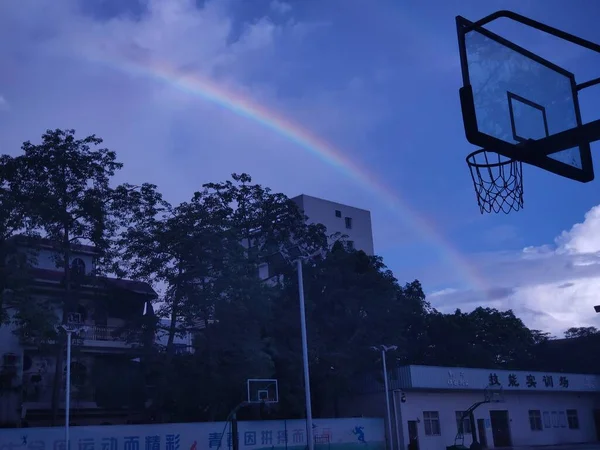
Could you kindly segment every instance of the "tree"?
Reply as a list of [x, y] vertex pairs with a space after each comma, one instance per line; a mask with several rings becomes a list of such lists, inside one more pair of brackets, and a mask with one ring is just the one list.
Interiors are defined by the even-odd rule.
[[[165, 357], [168, 362], [155, 370], [162, 387], [156, 406], [178, 418], [185, 410], [197, 419], [212, 420], [226, 417], [229, 411], [244, 398], [244, 383], [247, 378], [270, 377], [274, 371], [265, 333], [280, 287], [275, 283], [263, 282], [259, 277], [259, 267], [277, 254], [297, 245], [313, 250], [319, 246], [324, 247], [325, 241], [321, 227], [307, 225], [296, 204], [282, 194], [276, 194], [256, 184], [245, 174], [233, 174], [232, 179], [222, 183], [209, 183], [188, 202], [166, 209], [159, 214], [143, 214], [133, 220], [123, 236], [123, 260], [127, 261], [127, 271], [137, 277], [165, 285], [164, 306], [160, 314], [170, 319]], [[195, 333], [194, 356], [174, 356], [174, 337], [191, 331]], [[189, 386], [181, 379], [174, 383], [174, 377], [180, 377], [180, 364], [205, 381]], [[200, 410], [191, 408], [194, 403], [204, 405]]]
[[595, 354], [600, 344], [600, 334], [595, 327], [572, 327], [565, 332], [565, 339], [546, 339], [541, 342], [535, 347], [532, 361], [534, 362], [536, 370], [560, 372], [573, 373], [586, 373], [595, 374], [600, 371], [600, 361], [590, 356]]
[[520, 319], [515, 316], [512, 310], [501, 311], [491, 308], [479, 307], [469, 313], [464, 313], [458, 308], [454, 314], [443, 314], [435, 311], [428, 315], [426, 336], [420, 347], [422, 351], [421, 357], [416, 360], [419, 364], [473, 367], [522, 369], [524, 365], [532, 364], [531, 358], [535, 347], [544, 337], [541, 333], [527, 328]]
[[[8, 155], [1, 155], [0, 160], [0, 327], [10, 325], [14, 327], [13, 332], [22, 340], [34, 345], [42, 345], [55, 337], [56, 333], [53, 327], [56, 321], [51, 305], [48, 301], [36, 302], [31, 287], [31, 269], [37, 258], [37, 252], [29, 245], [35, 237], [32, 232], [30, 219], [26, 212], [29, 199], [22, 195], [18, 159]], [[0, 394], [6, 390], [13, 391], [19, 388], [15, 387], [16, 371], [2, 369], [2, 386], [0, 386]]]
[[571, 327], [564, 333], [565, 339], [572, 339], [583, 338], [596, 335], [600, 332], [596, 327]]
[[8, 155], [1, 155], [0, 160], [0, 326], [10, 319], [9, 310], [24, 293], [23, 289], [27, 286], [25, 273], [30, 263], [27, 258], [20, 257], [17, 253], [17, 247], [14, 237], [26, 231], [28, 224], [23, 199], [19, 191], [17, 163], [14, 158]]
[[[307, 261], [304, 266], [311, 383], [315, 416], [325, 414], [328, 406], [333, 405], [335, 415], [340, 414], [337, 407], [339, 398], [350, 391], [357, 376], [367, 373], [380, 373], [377, 360], [381, 355], [371, 347], [382, 345], [398, 345], [399, 351], [389, 354], [390, 368], [395, 367], [395, 359], [406, 358], [409, 338], [424, 316], [426, 305], [419, 283], [413, 283], [401, 288], [392, 274], [385, 266], [381, 258], [368, 256], [362, 251], [348, 251], [343, 242], [337, 242], [325, 257]], [[294, 273], [290, 272], [287, 277], [285, 296], [274, 305], [274, 320], [270, 330], [273, 342], [273, 353], [279, 379], [286, 380], [281, 386], [281, 397], [290, 414], [301, 415], [303, 410], [302, 373], [297, 282]]]
[[[222, 402], [229, 392], [224, 382], [241, 371], [233, 369], [224, 373], [227, 364], [222, 355], [238, 354], [235, 360], [249, 364], [240, 352], [241, 344], [253, 341], [246, 336], [236, 339], [235, 326], [249, 330], [254, 322], [250, 318], [251, 314], [236, 314], [238, 310], [243, 310], [249, 304], [240, 299], [239, 293], [253, 297], [253, 284], [248, 282], [248, 274], [240, 263], [244, 249], [231, 223], [232, 210], [226, 197], [206, 189], [196, 193], [190, 201], [173, 207], [162, 201], [153, 188], [148, 187], [141, 201], [136, 201], [138, 205], [156, 205], [152, 207], [134, 208], [133, 211], [144, 210], [144, 214], [134, 214], [121, 238], [122, 254], [122, 266], [131, 276], [162, 284], [164, 288], [163, 304], [159, 315], [168, 319], [165, 355], [155, 355], [164, 362], [160, 365], [152, 364], [159, 387], [155, 407], [176, 417], [180, 416], [182, 410], [189, 412], [188, 403], [195, 401], [206, 405], [205, 412], [208, 417], [218, 414], [214, 405], [226, 408], [231, 402]], [[194, 359], [175, 356], [175, 338], [190, 332], [197, 334], [196, 350], [199, 356]], [[202, 371], [204, 380], [212, 380], [215, 384], [206, 383], [201, 386], [187, 386], [181, 391], [182, 382], [172, 382], [181, 372], [172, 371], [181, 364], [195, 372]], [[220, 369], [216, 371], [209, 361], [215, 361]], [[258, 284], [257, 273], [253, 273], [254, 285]], [[223, 385], [224, 389], [215, 391], [216, 384]], [[202, 398], [190, 397], [193, 391]], [[252, 348], [252, 354], [257, 355], [257, 348]], [[243, 289], [237, 289], [236, 285], [244, 285]]]
[[[26, 212], [34, 227], [53, 245], [56, 267], [63, 271], [63, 313], [62, 322], [66, 323], [69, 311], [74, 308], [76, 300], [72, 294], [74, 285], [70, 265], [73, 244], [84, 242], [96, 247], [99, 258], [103, 257], [116, 230], [116, 224], [110, 216], [110, 200], [114, 194], [109, 184], [112, 177], [123, 165], [116, 160], [115, 152], [102, 148], [94, 148], [102, 143], [101, 139], [93, 135], [80, 139], [76, 139], [74, 130], [63, 130], [58, 129], [45, 132], [39, 145], [27, 141], [22, 145], [23, 154], [18, 157], [18, 176], [12, 183], [18, 183], [20, 192], [29, 199]], [[63, 363], [64, 335], [60, 334], [56, 370], [54, 378], [52, 401], [52, 422], [56, 423]]]

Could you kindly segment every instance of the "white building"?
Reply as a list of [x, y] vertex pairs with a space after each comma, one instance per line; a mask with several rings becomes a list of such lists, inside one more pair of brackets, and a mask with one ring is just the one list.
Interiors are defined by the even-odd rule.
[[310, 196], [304, 194], [299, 196], [292, 198], [308, 218], [308, 223], [319, 223], [324, 225], [327, 229], [328, 236], [338, 233], [347, 236], [348, 243], [356, 249], [364, 251], [368, 255], [374, 255], [373, 237], [370, 211]]
[[[486, 448], [496, 448], [583, 443], [600, 441], [600, 376], [592, 375], [420, 366], [408, 366], [399, 368], [390, 372], [392, 431], [391, 448], [401, 450], [441, 450], [455, 443], [460, 418], [462, 413], [478, 402], [484, 402], [486, 389], [502, 394], [503, 401], [484, 403], [477, 407], [473, 412], [477, 438]], [[363, 385], [362, 394], [345, 400], [342, 409], [350, 415], [386, 417], [385, 399], [380, 383], [373, 381]], [[470, 422], [465, 420], [464, 445], [469, 447], [472, 442]]]
[[[139, 320], [148, 306], [157, 296], [152, 287], [145, 282], [94, 276], [93, 271], [97, 254], [94, 248], [86, 245], [73, 245], [71, 249], [71, 274], [73, 302], [68, 311], [64, 311], [64, 272], [56, 266], [57, 254], [51, 242], [46, 240], [29, 241], [23, 238], [15, 238], [21, 251], [36, 252], [35, 265], [29, 271], [32, 298], [51, 305], [56, 316], [56, 324], [61, 323], [64, 315], [67, 324], [78, 329], [78, 339], [71, 360], [72, 383], [71, 402], [73, 422], [81, 424], [122, 423], [128, 419], [121, 408], [103, 405], [103, 393], [113, 388], [110, 382], [102, 375], [137, 364], [132, 361], [141, 354], [138, 345], [129, 338], [145, 339]], [[0, 396], [0, 425], [15, 425], [22, 419], [32, 425], [46, 425], [50, 422], [52, 393], [56, 364], [56, 351], [47, 346], [39, 345], [34, 340], [20, 337], [15, 334], [15, 324], [9, 323], [0, 325], [0, 375], [4, 377], [3, 388], [10, 387], [12, 392], [3, 392]], [[61, 383], [59, 409], [64, 410], [64, 379]], [[63, 378], [66, 374], [66, 362], [63, 362]], [[9, 309], [9, 314], [16, 312]]]

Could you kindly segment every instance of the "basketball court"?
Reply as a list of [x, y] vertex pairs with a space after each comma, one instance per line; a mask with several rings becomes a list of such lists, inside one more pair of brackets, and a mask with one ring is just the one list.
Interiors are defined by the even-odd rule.
[[474, 22], [458, 15], [456, 21], [463, 86], [459, 90], [465, 132], [468, 142], [478, 147], [466, 156], [481, 213], [519, 211], [524, 205], [523, 164], [586, 184], [594, 179], [591, 143], [600, 140], [600, 120], [586, 122], [580, 112], [579, 97], [588, 88], [600, 84], [600, 77], [580, 82], [573, 73], [511, 41], [489, 30], [484, 26], [498, 19], [510, 20], [600, 54], [600, 45], [510, 11], [499, 11]]

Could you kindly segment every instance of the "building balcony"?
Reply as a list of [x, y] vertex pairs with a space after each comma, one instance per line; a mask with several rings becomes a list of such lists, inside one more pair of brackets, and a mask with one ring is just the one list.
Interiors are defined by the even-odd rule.
[[[141, 332], [127, 330], [122, 326], [117, 327], [113, 326], [104, 326], [82, 322], [71, 322], [67, 325], [77, 332], [73, 334], [73, 344], [89, 348], [128, 349], [135, 347], [140, 340], [141, 336]], [[34, 344], [35, 340], [24, 337], [22, 343], [26, 346]], [[49, 343], [54, 343], [52, 339]]]
[[[135, 338], [137, 337], [137, 333], [132, 337], [130, 332], [128, 336], [123, 327], [117, 327], [103, 326], [92, 324], [93, 325], [81, 324], [85, 328], [77, 334], [77, 338], [83, 346], [90, 347], [130, 348], [135, 345]], [[128, 338], [133, 338], [134, 342], [128, 342]]]

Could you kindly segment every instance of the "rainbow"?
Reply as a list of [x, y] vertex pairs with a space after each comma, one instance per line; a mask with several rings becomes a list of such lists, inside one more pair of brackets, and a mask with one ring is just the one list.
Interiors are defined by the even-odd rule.
[[150, 78], [228, 110], [235, 114], [246, 118], [266, 128], [288, 140], [349, 176], [368, 190], [393, 213], [427, 241], [438, 249], [443, 259], [449, 263], [461, 276], [469, 288], [478, 291], [483, 295], [490, 289], [485, 281], [454, 246], [425, 217], [421, 215], [399, 194], [390, 189], [364, 167], [360, 166], [324, 140], [312, 134], [298, 124], [287, 119], [277, 112], [257, 104], [244, 95], [230, 91], [207, 79], [199, 76], [179, 73], [165, 64], [151, 64], [122, 59], [118, 60], [99, 60], [94, 57], [94, 61], [125, 72]]

